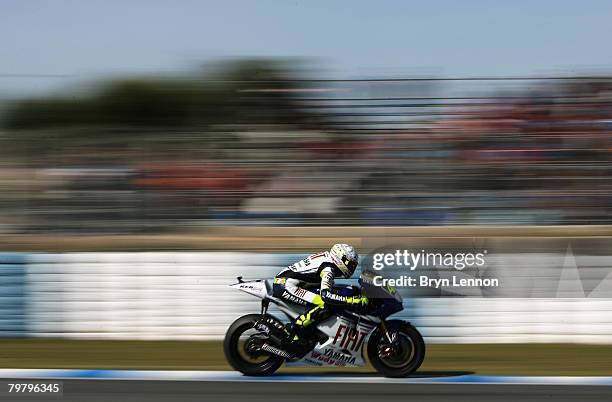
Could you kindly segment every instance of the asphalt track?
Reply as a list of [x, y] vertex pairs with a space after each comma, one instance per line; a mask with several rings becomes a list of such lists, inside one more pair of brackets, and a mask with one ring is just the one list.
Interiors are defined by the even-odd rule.
[[163, 372], [129, 372], [125, 377], [118, 371], [85, 371], [83, 376], [72, 375], [60, 376], [52, 371], [44, 374], [21, 373], [13, 375], [2, 369], [0, 374], [4, 379], [15, 378], [29, 382], [36, 378], [56, 378], [63, 383], [63, 395], [47, 396], [3, 395], [0, 399], [8, 401], [94, 401], [145, 402], [186, 401], [313, 402], [333, 401], [337, 402], [386, 401], [522, 401], [612, 401], [612, 379], [599, 377], [488, 377], [434, 373], [422, 373], [420, 377], [404, 379], [387, 379], [372, 375], [344, 374], [331, 373], [316, 375], [288, 374], [264, 378], [243, 377], [235, 373], [199, 372]]

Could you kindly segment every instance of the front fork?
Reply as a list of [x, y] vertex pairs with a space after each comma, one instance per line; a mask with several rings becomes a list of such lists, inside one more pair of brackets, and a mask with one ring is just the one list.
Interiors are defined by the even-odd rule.
[[384, 320], [382, 320], [380, 324], [380, 329], [384, 335], [386, 342], [381, 343], [378, 347], [379, 351], [379, 355], [382, 357], [386, 357], [390, 356], [398, 352], [400, 346], [398, 333], [395, 331], [389, 329]]

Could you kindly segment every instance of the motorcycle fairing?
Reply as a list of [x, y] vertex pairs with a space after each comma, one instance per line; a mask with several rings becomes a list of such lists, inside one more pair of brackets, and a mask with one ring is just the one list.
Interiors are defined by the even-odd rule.
[[255, 280], [251, 281], [243, 281], [229, 286], [236, 289], [237, 289], [252, 295], [263, 299], [267, 297], [269, 290], [270, 285], [267, 280]]
[[365, 361], [363, 353], [367, 338], [375, 326], [362, 323], [357, 323], [353, 320], [338, 316], [333, 316], [318, 325], [318, 329], [329, 337], [323, 343], [319, 342], [314, 348], [301, 359], [293, 362], [287, 362], [287, 365], [294, 366], [344, 367], [361, 367], [365, 365]]
[[[358, 315], [348, 313], [335, 315], [317, 325], [318, 330], [325, 334], [328, 338], [323, 342], [318, 342], [312, 350], [299, 360], [285, 362], [289, 366], [349, 367], [361, 367], [365, 365], [364, 352], [367, 338], [376, 325], [373, 321], [360, 320]], [[243, 281], [229, 286], [263, 299], [267, 299], [272, 302], [292, 320], [306, 310], [303, 306], [286, 303], [272, 295], [272, 283], [268, 280], [256, 280], [252, 281]]]

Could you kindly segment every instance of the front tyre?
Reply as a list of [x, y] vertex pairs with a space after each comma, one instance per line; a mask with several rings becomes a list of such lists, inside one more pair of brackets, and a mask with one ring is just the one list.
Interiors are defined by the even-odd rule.
[[421, 365], [424, 359], [426, 349], [424, 341], [418, 330], [408, 323], [397, 320], [393, 320], [386, 322], [390, 332], [396, 332], [398, 337], [397, 347], [391, 349], [386, 336], [382, 330], [378, 328], [373, 332], [369, 339], [367, 347], [367, 351], [370, 362], [377, 371], [387, 377], [405, 377], [415, 372]]
[[258, 333], [254, 328], [256, 323], [262, 316], [258, 314], [250, 314], [238, 318], [227, 330], [224, 341], [224, 352], [227, 360], [234, 369], [248, 376], [263, 376], [273, 374], [283, 363], [284, 359], [278, 356], [270, 355], [263, 353], [254, 353], [249, 346], [253, 340], [251, 336]]

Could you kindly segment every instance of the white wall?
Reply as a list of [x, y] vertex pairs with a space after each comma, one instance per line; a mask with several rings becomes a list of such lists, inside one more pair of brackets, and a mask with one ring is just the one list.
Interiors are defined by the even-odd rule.
[[[259, 311], [259, 300], [228, 287], [240, 274], [247, 279], [271, 277], [297, 256], [282, 254], [207, 252], [197, 253], [160, 253], [90, 253], [34, 254], [29, 256], [26, 266], [27, 308], [27, 331], [29, 336], [108, 339], [221, 339], [230, 323], [240, 315]], [[406, 310], [398, 316], [411, 320], [423, 333], [429, 342], [479, 343], [484, 342], [585, 342], [612, 343], [612, 299], [566, 298], [511, 299], [507, 298], [426, 298], [405, 300]]]

